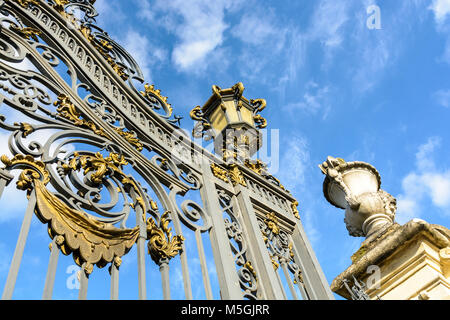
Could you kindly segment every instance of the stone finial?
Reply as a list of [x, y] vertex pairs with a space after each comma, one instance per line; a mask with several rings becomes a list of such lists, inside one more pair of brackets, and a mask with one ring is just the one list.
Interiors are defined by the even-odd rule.
[[352, 162], [347, 162], [340, 158], [334, 158], [329, 156], [319, 167], [326, 176], [323, 185], [324, 196], [332, 205], [345, 210], [345, 217], [344, 221], [351, 236], [360, 237], [364, 236], [367, 237], [374, 234], [383, 227], [393, 224], [396, 210], [396, 199], [388, 193], [380, 189], [381, 179], [377, 170], [371, 165], [367, 163], [358, 161]]

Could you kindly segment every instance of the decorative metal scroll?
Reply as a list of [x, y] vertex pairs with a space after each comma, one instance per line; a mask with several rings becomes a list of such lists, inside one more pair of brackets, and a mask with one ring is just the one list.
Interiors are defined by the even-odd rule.
[[218, 193], [219, 201], [222, 208], [223, 212], [227, 217], [224, 218], [225, 227], [227, 232], [231, 249], [234, 255], [236, 265], [238, 269], [238, 273], [240, 285], [244, 293], [244, 298], [255, 300], [260, 298], [258, 292], [258, 279], [257, 274], [251, 262], [248, 257], [248, 245], [240, 222], [234, 212], [231, 198], [225, 191], [221, 190]]
[[[274, 270], [277, 270], [281, 266], [285, 272], [286, 268], [292, 275], [293, 279], [285, 279], [288, 281], [292, 281], [293, 284], [298, 285], [301, 292], [305, 299], [309, 298], [304, 286], [304, 283], [301, 269], [295, 261], [293, 249], [293, 243], [288, 233], [281, 228], [277, 216], [273, 213], [267, 213], [265, 219], [258, 217], [258, 223], [271, 259]], [[290, 286], [291, 290], [294, 291], [292, 286]]]
[[[36, 199], [36, 214], [42, 222], [48, 224], [49, 235], [65, 255], [72, 254], [75, 262], [84, 267], [87, 274], [91, 273], [94, 265], [101, 267], [119, 259], [130, 250], [140, 236], [148, 240], [149, 253], [153, 259], [172, 258], [180, 252], [184, 238], [179, 235], [172, 235], [168, 209], [162, 216], [137, 178], [144, 181], [167, 202], [169, 197], [146, 168], [140, 168], [127, 149], [127, 144], [139, 152], [145, 147], [155, 153], [155, 149], [141, 142], [133, 130], [129, 131], [119, 115], [109, 119], [106, 110], [113, 111], [112, 107], [105, 107], [106, 97], [91, 93], [84, 99], [76, 94], [79, 88], [89, 89], [94, 87], [79, 80], [89, 78], [77, 72], [70, 58], [65, 53], [45, 44], [46, 33], [36, 28], [25, 26], [16, 7], [32, 11], [44, 5], [39, 1], [1, 1], [0, 22], [2, 29], [0, 36], [0, 100], [3, 110], [8, 107], [8, 115], [0, 115], [0, 128], [10, 132], [9, 148], [14, 157], [1, 156], [1, 160], [5, 166], [2, 172], [18, 169], [22, 169], [16, 188], [27, 191], [28, 195], [34, 192]], [[81, 23], [80, 31], [90, 38], [94, 50], [101, 50], [96, 45], [104, 46], [111, 51], [103, 52], [123, 64], [126, 54], [113, 45], [110, 49], [107, 38], [91, 34], [86, 28], [91, 28], [97, 14], [92, 5], [94, 1], [62, 1], [47, 1], [55, 10], [73, 23]], [[172, 164], [171, 168], [176, 178], [193, 183], [189, 172]], [[31, 122], [9, 122], [13, 110]], [[122, 169], [130, 163], [142, 176], [126, 174]], [[136, 227], [127, 228], [127, 220], [133, 210], [136, 216]], [[64, 80], [56, 69], [66, 67], [71, 81]], [[148, 91], [147, 98], [163, 99], [157, 92]], [[48, 136], [44, 143], [34, 140], [39, 134]], [[127, 67], [127, 72], [139, 75], [140, 70]], [[74, 17], [77, 10], [84, 14], [81, 20]], [[104, 114], [100, 117], [95, 117], [102, 107]], [[113, 49], [119, 50], [123, 55], [115, 54]], [[97, 112], [89, 114], [89, 107]], [[88, 149], [79, 149], [82, 144]], [[118, 144], [117, 138], [124, 140]]]

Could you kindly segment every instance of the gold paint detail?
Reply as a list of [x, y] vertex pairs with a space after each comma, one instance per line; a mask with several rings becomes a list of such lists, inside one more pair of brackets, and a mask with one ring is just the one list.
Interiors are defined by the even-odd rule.
[[156, 202], [152, 200], [150, 202], [151, 209], [156, 210], [154, 211], [158, 210], [158, 207]]
[[274, 270], [277, 271], [279, 267], [279, 264], [273, 256], [271, 259], [271, 260]]
[[256, 173], [260, 175], [266, 170], [267, 165], [263, 162], [260, 160], [256, 160], [256, 162], [250, 161], [249, 159], [245, 159], [244, 164], [246, 167], [250, 169]]
[[168, 217], [171, 211], [165, 211], [161, 217], [160, 226], [159, 228], [153, 219], [148, 219], [148, 224], [150, 224], [150, 229], [148, 247], [148, 251], [153, 261], [158, 264], [163, 260], [169, 260], [177, 255], [182, 249], [182, 243], [186, 239], [181, 235], [172, 236], [171, 228], [167, 228], [170, 221]]
[[257, 128], [260, 129], [267, 127], [267, 120], [257, 113], [264, 111], [263, 110], [265, 109], [266, 105], [267, 104], [265, 99], [253, 99], [249, 101], [251, 102], [250, 103], [254, 108], [253, 115], [254, 113], [253, 119]]
[[273, 234], [278, 235], [280, 231], [278, 218], [277, 218], [275, 213], [271, 212], [271, 213], [266, 214], [266, 218], [264, 221], [267, 226], [269, 230], [271, 230]]
[[299, 204], [297, 200], [296, 200], [292, 202], [291, 205], [292, 210], [295, 217], [300, 220], [299, 212], [297, 207]]
[[169, 103], [167, 101], [168, 98], [162, 95], [160, 90], [159, 89], [155, 89], [154, 85], [149, 85], [148, 83], [144, 85], [145, 91], [140, 92], [143, 96], [147, 98], [152, 97], [152, 95], [157, 97], [167, 108], [169, 113], [165, 116], [169, 117], [172, 115], [173, 109]]
[[56, 111], [58, 115], [68, 120], [78, 127], [86, 128], [91, 130], [96, 134], [104, 137], [108, 137], [107, 136], [103, 129], [99, 128], [90, 120], [88, 121], [82, 118], [82, 116], [73, 103], [71, 102], [69, 97], [63, 94], [60, 94], [54, 104], [57, 108]]
[[211, 163], [211, 169], [214, 176], [222, 180], [227, 183], [229, 182], [228, 175], [228, 171], [219, 167], [219, 166], [214, 163]]
[[28, 40], [33, 40], [36, 42], [38, 42], [39, 41], [37, 37], [38, 36], [42, 33], [40, 30], [35, 28], [29, 27], [20, 28], [14, 25], [11, 25], [11, 29], [16, 32], [22, 37]]
[[1, 162], [5, 164], [7, 169], [18, 168], [23, 169], [16, 183], [17, 188], [21, 190], [25, 190], [29, 193], [33, 188], [33, 180], [41, 179], [45, 185], [50, 181], [50, 177], [49, 172], [45, 169], [45, 165], [42, 161], [36, 160], [30, 155], [17, 154], [10, 160], [5, 154], [0, 157]]
[[[58, 96], [58, 100], [54, 102], [54, 105], [58, 107], [56, 110], [58, 115], [70, 121], [75, 125], [80, 127], [89, 129], [98, 135], [106, 138], [111, 139], [105, 132], [102, 128], [98, 128], [91, 120], [87, 120], [83, 119], [81, 114], [70, 100], [70, 98], [62, 94]], [[114, 132], [115, 131], [134, 147], [139, 151], [143, 151], [143, 145], [140, 141], [136, 136], [135, 132], [126, 131], [117, 127], [113, 127]]]
[[122, 263], [122, 259], [118, 256], [116, 256], [113, 260], [113, 262], [117, 269], [118, 268], [119, 268]]
[[[253, 276], [256, 282], [258, 281], [257, 275], [256, 272], [253, 267], [250, 261], [247, 261], [244, 265], [243, 267], [247, 269]], [[249, 284], [252, 285], [251, 281], [249, 281]]]
[[[40, 5], [39, 0], [14, 0], [16, 1], [12, 1], [17, 3], [24, 8], [28, 8], [31, 4], [36, 5]], [[5, 0], [6, 2], [10, 2], [11, 0]]]
[[138, 151], [142, 151], [143, 149], [143, 145], [137, 137], [135, 133], [133, 132], [127, 131], [123, 131], [125, 130], [116, 127], [112, 128], [128, 142], [135, 147]]
[[[62, 167], [66, 173], [71, 170], [77, 171], [83, 169], [85, 175], [92, 172], [90, 179], [93, 183], [101, 184], [104, 177], [114, 175], [119, 178], [122, 184], [126, 186], [129, 186], [134, 189], [137, 194], [140, 194], [140, 190], [134, 180], [129, 178], [122, 170], [122, 167], [128, 164], [123, 155], [111, 152], [106, 158], [99, 152], [94, 155], [81, 155], [77, 152], [74, 152], [74, 156], [67, 164], [63, 164]], [[142, 207], [143, 217], [145, 222], [145, 212], [147, 212], [146, 206], [142, 196], [136, 197], [136, 202]], [[130, 202], [130, 206], [134, 209], [134, 204]]]
[[57, 237], [56, 242], [59, 243], [62, 252], [66, 255], [73, 253], [74, 261], [81, 267], [85, 263], [85, 272], [89, 275], [92, 271], [92, 265], [95, 264], [99, 267], [102, 268], [116, 256], [120, 257], [127, 253], [136, 241], [139, 235], [139, 226], [132, 229], [119, 229], [110, 224], [104, 223], [97, 220], [85, 213], [71, 208], [46, 189], [43, 183], [35, 178], [34, 182], [36, 193], [36, 199], [37, 203], [36, 214], [42, 223], [48, 223], [49, 227], [49, 233], [52, 238]]
[[[84, 212], [73, 209], [69, 207], [45, 188], [44, 184], [38, 179], [34, 180], [37, 203], [36, 214], [42, 223], [48, 223], [49, 234], [52, 239], [56, 237], [55, 241], [65, 255], [73, 254], [74, 262], [85, 270], [86, 275], [92, 273], [94, 264], [101, 268], [112, 262], [118, 269], [122, 262], [121, 257], [127, 253], [136, 242], [140, 234], [139, 226], [129, 229], [117, 228], [110, 224], [99, 221]], [[149, 252], [153, 260], [158, 263], [162, 259], [170, 259], [176, 256], [181, 250], [184, 239], [182, 235], [172, 236], [171, 230], [168, 226], [170, 219], [168, 219], [169, 211], [166, 211], [161, 217], [159, 227], [153, 218], [149, 218], [146, 223]]]
[[[294, 284], [298, 284], [298, 282], [302, 283], [304, 283], [303, 277], [301, 272], [297, 274], [297, 277], [295, 277], [293, 282]], [[298, 281], [297, 280], [298, 277]]]
[[34, 132], [34, 127], [28, 123], [22, 122], [20, 123], [14, 122], [15, 127], [16, 126], [20, 126], [20, 130], [22, 131], [22, 135], [24, 138], [26, 137], [33, 132]]
[[234, 186], [238, 184], [242, 185], [243, 186], [247, 186], [246, 182], [242, 173], [236, 164], [231, 164], [228, 172], [231, 180]]
[[119, 76], [125, 81], [130, 77], [125, 73], [125, 68], [117, 64], [114, 59], [110, 54], [113, 47], [108, 41], [103, 39], [101, 40], [96, 39], [92, 33], [92, 29], [85, 25], [80, 25], [79, 30], [83, 35], [93, 46], [104, 58], [107, 62]]
[[[91, 181], [97, 184], [101, 184], [104, 177], [113, 173], [116, 172], [123, 176], [126, 175], [121, 171], [122, 166], [126, 165], [129, 163], [124, 159], [124, 155], [120, 156], [115, 153], [111, 153], [108, 157], [104, 158], [100, 152], [96, 152], [95, 156], [89, 155], [84, 155], [80, 156], [78, 152], [74, 152], [74, 157], [70, 160], [68, 164], [63, 164], [62, 167], [66, 172], [70, 170], [79, 171], [77, 170], [84, 169], [85, 176], [88, 172], [94, 171], [90, 177]], [[124, 183], [125, 177], [124, 177], [122, 181]]]
[[256, 128], [261, 129], [267, 127], [267, 120], [260, 115], [258, 114], [253, 117], [254, 123], [255, 121]]

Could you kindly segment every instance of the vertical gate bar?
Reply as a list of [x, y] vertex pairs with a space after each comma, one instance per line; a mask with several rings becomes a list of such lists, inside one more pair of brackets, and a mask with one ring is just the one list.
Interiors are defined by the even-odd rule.
[[5, 187], [6, 186], [9, 184], [14, 177], [8, 171], [4, 169], [0, 169], [0, 199], [2, 195]]
[[310, 300], [310, 298], [306, 290], [305, 291], [305, 287], [302, 281], [301, 282], [299, 278], [298, 280], [297, 285], [298, 286], [302, 296], [303, 300]]
[[79, 280], [80, 284], [79, 291], [78, 299], [81, 300], [85, 300], [87, 299], [87, 295], [88, 285], [89, 276], [86, 272], [85, 268], [87, 264], [85, 261], [82, 266], [80, 270], [79, 271], [78, 270], [80, 279]]
[[[245, 229], [245, 224], [243, 220], [242, 213], [240, 210], [238, 200], [236, 196], [232, 196], [231, 200], [231, 204], [233, 212], [234, 212], [234, 216], [237, 220], [241, 226], [243, 234], [242, 235], [247, 248], [245, 256], [246, 254], [247, 261], [255, 261], [255, 257], [253, 251], [253, 246], [251, 246], [249, 242], [250, 242]], [[259, 281], [258, 286], [257, 295], [261, 297], [259, 299], [264, 300], [262, 299], [267, 299], [265, 285], [264, 281]]]
[[263, 239], [262, 235], [253, 206], [251, 202], [250, 197], [246, 188], [238, 184], [235, 186], [236, 196], [238, 201], [243, 223], [248, 235], [249, 242], [249, 246], [252, 246], [252, 251], [254, 255], [256, 268], [259, 272], [261, 279], [265, 283], [266, 295], [268, 299], [285, 299], [285, 295], [283, 293], [283, 289], [276, 277], [276, 273], [274, 270], [272, 262], [270, 258], [269, 253]]
[[285, 300], [287, 300], [287, 296], [283, 286], [281, 278], [278, 271], [275, 271], [276, 276], [278, 283], [281, 288], [284, 301]]
[[166, 259], [159, 262], [159, 268], [161, 275], [163, 294], [163, 299], [166, 300], [170, 300], [170, 286], [169, 271], [169, 267], [168, 260]]
[[113, 259], [113, 261], [109, 269], [111, 278], [110, 299], [113, 300], [118, 300], [119, 296], [119, 269], [116, 265], [116, 264]]
[[145, 263], [145, 239], [140, 236], [139, 237], [137, 241], [137, 253], [138, 275], [138, 296], [140, 300], [145, 300], [146, 298], [146, 284]]
[[53, 291], [55, 278], [57, 267], [59, 257], [59, 253], [60, 249], [59, 249], [57, 244], [56, 243], [57, 236], [56, 235], [50, 245], [50, 255], [48, 267], [46, 277], [42, 299], [45, 300], [51, 300]]
[[[136, 219], [136, 223], [139, 227], [139, 236], [137, 242], [137, 255], [138, 277], [138, 298], [141, 300], [147, 300], [146, 280], [145, 261], [146, 253], [145, 242], [147, 238], [147, 231], [146, 222], [143, 218], [143, 208], [139, 205], [135, 206]], [[132, 198], [135, 200], [137, 196], [135, 190], [131, 187], [130, 193]]]
[[290, 290], [293, 297], [293, 299], [298, 300], [298, 297], [292, 282], [292, 280], [291, 278], [285, 262], [282, 262], [281, 264], [282, 270], [283, 268], [284, 275], [288, 284]]
[[333, 294], [317, 259], [304, 231], [301, 221], [297, 220], [297, 225], [292, 234], [294, 259], [299, 266], [302, 272], [302, 275], [306, 291], [310, 299], [319, 300], [334, 300]]
[[212, 223], [212, 227], [209, 233], [220, 289], [221, 287], [221, 298], [225, 300], [239, 300], [243, 299], [243, 294], [239, 282], [234, 261], [234, 257], [229, 244], [229, 239], [225, 227], [222, 215], [217, 214], [222, 212], [219, 202], [216, 189], [211, 171], [210, 165], [208, 161], [202, 161], [203, 183], [200, 192], [205, 210], [211, 218]]
[[21, 228], [12, 260], [9, 271], [2, 297], [3, 300], [8, 300], [12, 298], [13, 293], [18, 273], [21, 263], [22, 258], [31, 223], [36, 203], [36, 197], [35, 190], [32, 190], [29, 197], [28, 201], [28, 205], [26, 210]]
[[202, 239], [201, 231], [197, 229], [195, 232], [195, 234], [199, 256], [202, 273], [205, 291], [206, 299], [210, 300], [214, 299], [213, 298], [210, 281], [209, 273], [207, 267], [205, 254]]
[[[190, 279], [189, 270], [187, 259], [185, 243], [183, 242], [181, 245], [182, 249], [179, 254], [181, 263], [182, 271], [185, 296], [187, 300], [192, 300], [193, 298], [191, 283]], [[175, 210], [171, 212], [175, 213], [171, 215], [171, 216], [175, 231], [177, 235], [183, 235], [180, 221], [178, 215]], [[176, 206], [176, 195], [179, 191], [175, 186], [171, 191], [169, 196], [172, 200], [173, 206]]]

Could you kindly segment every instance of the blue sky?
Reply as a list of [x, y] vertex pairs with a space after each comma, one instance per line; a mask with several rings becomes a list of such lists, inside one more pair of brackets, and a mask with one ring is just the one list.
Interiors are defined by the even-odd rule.
[[[147, 82], [154, 83], [173, 106], [175, 114], [183, 116], [182, 127], [190, 131], [194, 123], [189, 118], [189, 112], [194, 106], [204, 104], [211, 94], [211, 84], [226, 88], [242, 80], [246, 88], [244, 95], [248, 98], [265, 98], [268, 104], [262, 115], [268, 120], [268, 130], [277, 130], [279, 143], [278, 164], [272, 171], [299, 201], [300, 216], [326, 277], [330, 282], [351, 263], [350, 257], [358, 248], [363, 239], [349, 237], [343, 221], [343, 212], [327, 203], [322, 194], [323, 176], [317, 166], [330, 155], [350, 161], [367, 161], [377, 168], [382, 178], [382, 188], [398, 199], [397, 222], [404, 223], [415, 217], [448, 227], [450, 223], [450, 129], [450, 0], [366, 1], [343, 1], [329, 0], [307, 1], [206, 0], [174, 1], [149, 0], [115, 1], [97, 0], [95, 5], [99, 12], [98, 24], [133, 55], [142, 68]], [[0, 240], [0, 281], [4, 281], [13, 249], [4, 237]], [[46, 270], [46, 254], [28, 249], [23, 260], [39, 269]], [[380, 9], [381, 29], [369, 29], [366, 24], [368, 17], [367, 8], [375, 3]], [[12, 214], [0, 219], [0, 226], [18, 233], [21, 218]], [[27, 297], [27, 284], [19, 282], [17, 297]], [[54, 296], [69, 297], [62, 287]], [[44, 237], [46, 231], [42, 229], [36, 237]], [[43, 227], [37, 221], [32, 228]]]

